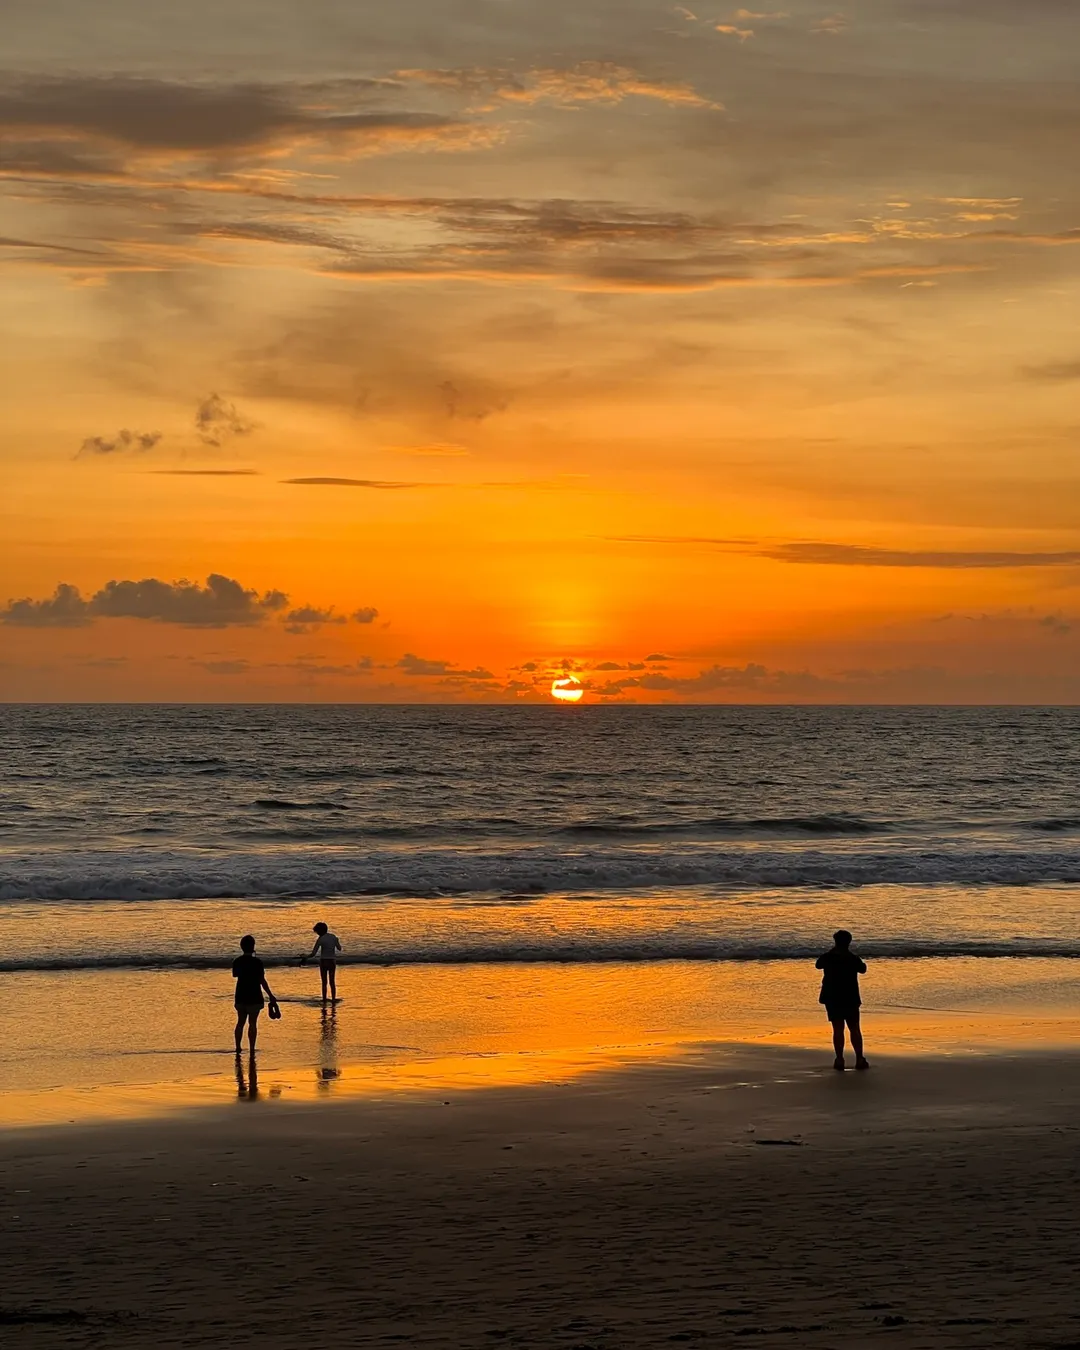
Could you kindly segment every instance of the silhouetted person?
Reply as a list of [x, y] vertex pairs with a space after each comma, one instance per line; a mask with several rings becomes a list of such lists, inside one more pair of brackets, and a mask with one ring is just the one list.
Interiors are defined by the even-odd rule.
[[833, 1029], [833, 1041], [835, 1054], [834, 1069], [844, 1071], [845, 1025], [849, 1031], [852, 1047], [856, 1057], [856, 1069], [864, 1070], [870, 1067], [863, 1053], [863, 1041], [860, 1024], [861, 999], [858, 976], [866, 972], [866, 965], [850, 948], [852, 934], [846, 930], [838, 930], [833, 936], [834, 946], [817, 960], [816, 967], [824, 973], [819, 1001], [824, 1005]]
[[320, 959], [319, 963], [323, 1002], [327, 1001], [328, 984], [331, 1002], [336, 1002], [336, 954], [343, 949], [337, 936], [329, 932], [328, 926], [321, 922], [313, 926], [316, 939], [309, 956], [314, 956], [318, 951]]
[[256, 943], [254, 936], [246, 935], [240, 939], [242, 954], [232, 965], [232, 974], [236, 981], [234, 1004], [237, 1014], [235, 1033], [236, 1052], [240, 1055], [245, 1022], [248, 1027], [248, 1038], [250, 1050], [254, 1053], [256, 1046], [259, 1016], [264, 1006], [263, 990], [267, 995], [272, 1009], [277, 1007], [277, 1002], [266, 981], [264, 963], [254, 955]]

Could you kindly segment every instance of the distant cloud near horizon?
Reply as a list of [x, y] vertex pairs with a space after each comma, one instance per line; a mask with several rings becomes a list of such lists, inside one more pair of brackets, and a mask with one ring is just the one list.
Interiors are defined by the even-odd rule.
[[15, 627], [81, 627], [99, 618], [147, 620], [190, 627], [213, 628], [256, 625], [288, 605], [288, 597], [276, 589], [261, 594], [226, 576], [214, 573], [209, 575], [205, 587], [186, 580], [169, 583], [154, 578], [112, 581], [85, 600], [77, 587], [62, 582], [50, 598], [38, 600], [27, 598], [10, 601], [0, 615], [0, 622]]
[[412, 653], [407, 653], [395, 663], [395, 668], [401, 670], [405, 675], [424, 678], [439, 677], [472, 681], [489, 681], [495, 678], [493, 672], [481, 667], [468, 670], [457, 668], [450, 661], [424, 658]]
[[290, 610], [284, 616], [285, 631], [295, 635], [306, 634], [323, 625], [343, 625], [348, 622], [347, 617], [334, 611], [333, 607], [323, 608], [307, 605]]
[[442, 486], [438, 484], [421, 482], [357, 479], [342, 477], [318, 476], [316, 477], [303, 477], [281, 480], [282, 484], [289, 485], [363, 488], [377, 490], [395, 490]]
[[368, 626], [378, 617], [379, 611], [373, 607], [361, 607], [348, 614], [338, 613], [333, 606], [323, 608], [315, 606], [307, 605], [292, 609], [283, 616], [285, 631], [295, 635], [303, 635], [327, 625], [336, 626], [343, 626], [350, 622]]

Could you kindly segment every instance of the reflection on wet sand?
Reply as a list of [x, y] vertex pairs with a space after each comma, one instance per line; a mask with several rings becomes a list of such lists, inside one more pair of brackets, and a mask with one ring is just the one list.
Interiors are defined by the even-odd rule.
[[335, 1005], [328, 1008], [325, 1004], [321, 1010], [319, 1050], [319, 1060], [317, 1074], [317, 1086], [324, 1093], [329, 1093], [342, 1074], [338, 1064], [339, 1049], [338, 1044], [337, 1010]]
[[[818, 981], [811, 965], [765, 962], [617, 964], [609, 967], [517, 966], [366, 970], [362, 999], [324, 1008], [311, 999], [304, 972], [279, 971], [274, 982], [287, 1014], [260, 1038], [257, 1065], [233, 1056], [231, 982], [219, 972], [109, 972], [66, 976], [59, 998], [56, 983], [34, 975], [5, 976], [19, 997], [0, 1001], [0, 1129], [158, 1116], [189, 1109], [230, 1109], [234, 1103], [315, 1102], [569, 1082], [622, 1065], [680, 1063], [705, 1044], [722, 1056], [735, 1044], [770, 1049], [804, 1047], [831, 1062], [828, 1024], [816, 1002]], [[864, 1018], [868, 1049], [880, 1055], [968, 1055], [1080, 1045], [1080, 982], [1073, 961], [929, 959], [874, 962]], [[138, 1044], [132, 1044], [132, 1016], [140, 1010]], [[94, 1018], [76, 1015], [92, 1002]]]
[[257, 1101], [259, 1096], [256, 1052], [251, 1052], [247, 1061], [247, 1071], [245, 1076], [244, 1061], [242, 1055], [238, 1053], [235, 1059], [235, 1071], [238, 1098], [242, 1100]]

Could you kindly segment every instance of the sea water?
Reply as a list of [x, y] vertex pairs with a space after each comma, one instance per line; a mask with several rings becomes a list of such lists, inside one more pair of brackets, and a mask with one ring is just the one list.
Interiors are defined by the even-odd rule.
[[185, 1054], [229, 1021], [230, 966], [240, 933], [253, 932], [275, 980], [297, 1001], [291, 1031], [264, 1031], [264, 1044], [282, 1049], [317, 1012], [302, 1001], [317, 990], [317, 975], [295, 967], [321, 917], [342, 937], [347, 961], [335, 1044], [377, 1058], [385, 1044], [419, 1052], [512, 1050], [622, 1036], [740, 1034], [817, 1015], [812, 959], [842, 923], [879, 972], [867, 998], [953, 1016], [985, 1006], [1075, 1014], [1080, 939], [1080, 709], [627, 707], [7, 706], [0, 713], [0, 1064], [10, 1082], [37, 1086], [118, 1074], [144, 1051], [158, 1074], [171, 1040]]

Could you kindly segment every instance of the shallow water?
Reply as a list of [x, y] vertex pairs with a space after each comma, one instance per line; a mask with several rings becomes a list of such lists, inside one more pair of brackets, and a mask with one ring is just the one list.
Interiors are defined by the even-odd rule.
[[[334, 1009], [321, 1008], [316, 970], [287, 968], [270, 973], [284, 1012], [280, 1022], [260, 1021], [259, 1073], [268, 1102], [573, 1080], [597, 1067], [676, 1057], [690, 1043], [725, 1042], [814, 1047], [830, 1063], [829, 1028], [816, 1001], [817, 977], [811, 965], [783, 962], [574, 965], [488, 965], [341, 969], [342, 1002]], [[0, 1097], [0, 1125], [61, 1122], [169, 1112], [192, 1106], [225, 1106], [239, 1099], [232, 1049], [232, 984], [226, 971], [116, 970], [9, 974], [0, 978], [0, 1069], [7, 1089]], [[864, 1024], [870, 1053], [965, 1054], [1080, 1046], [1080, 964], [1069, 960], [941, 958], [873, 962], [864, 983]]]

